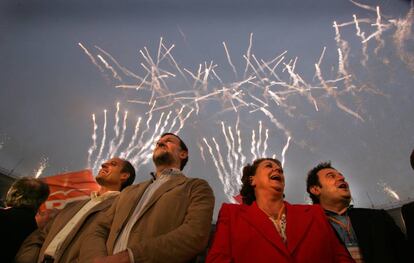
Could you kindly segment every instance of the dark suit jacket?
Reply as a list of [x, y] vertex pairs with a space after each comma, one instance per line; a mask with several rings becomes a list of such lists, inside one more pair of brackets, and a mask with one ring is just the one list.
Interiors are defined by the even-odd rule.
[[10, 208], [6, 209], [0, 209], [0, 232], [1, 254], [1, 262], [9, 263], [14, 262], [14, 258], [18, 250], [26, 237], [34, 231], [37, 227], [35, 219], [35, 213], [32, 209], [26, 208]]
[[[174, 175], [154, 192], [138, 218], [130, 233], [128, 247], [132, 251], [135, 262], [162, 263], [166, 262], [173, 263], [188, 262], [205, 249], [207, 244], [214, 206], [214, 196], [211, 188], [205, 180], [194, 178], [188, 178], [183, 175]], [[118, 237], [125, 226], [146, 189], [152, 181], [146, 181], [123, 190], [110, 209], [98, 216], [94, 230], [84, 241], [86, 245], [81, 247], [80, 259], [82, 263], [92, 262], [94, 258], [102, 256], [112, 255]]]
[[412, 202], [402, 206], [401, 211], [404, 221], [406, 228], [408, 240], [411, 247], [412, 248], [414, 248], [414, 202]]
[[[43, 260], [45, 251], [54, 238], [59, 232], [69, 221], [90, 199], [78, 201], [69, 204], [50, 221], [46, 225], [46, 226], [35, 231], [25, 240], [16, 256], [16, 263], [29, 263], [40, 262]], [[88, 211], [84, 220], [75, 226], [74, 230], [67, 236], [60, 249], [60, 254], [55, 256], [55, 262], [68, 262], [72, 263], [78, 261], [79, 254], [81, 243], [86, 233], [93, 227], [93, 223], [98, 213], [108, 208], [109, 208], [116, 196], [111, 196], [95, 206], [89, 211]]]
[[239, 263], [244, 262], [249, 263], [253, 262], [262, 263], [268, 262], [289, 263], [293, 262], [304, 263], [323, 263], [354, 262], [346, 249], [337, 238], [322, 209], [320, 206], [302, 205], [291, 205], [286, 202], [286, 214], [287, 226], [286, 230], [287, 240], [286, 246], [282, 240], [275, 227], [264, 212], [258, 208], [256, 201], [251, 205], [243, 205], [223, 204], [219, 216], [217, 224], [217, 230], [210, 250], [207, 257], [207, 263], [214, 263], [228, 262]]
[[365, 263], [389, 263], [414, 262], [414, 261], [408, 261], [407, 254], [407, 244], [404, 235], [400, 229], [395, 223], [391, 217], [385, 210], [368, 209], [360, 208], [350, 208], [348, 212], [351, 220], [351, 223], [357, 237], [359, 246], [363, 255]]

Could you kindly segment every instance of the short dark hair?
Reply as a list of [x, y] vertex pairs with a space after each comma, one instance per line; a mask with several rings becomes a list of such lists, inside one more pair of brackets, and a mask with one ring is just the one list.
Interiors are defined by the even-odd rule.
[[318, 174], [317, 174], [320, 170], [329, 168], [334, 169], [336, 169], [332, 167], [330, 160], [325, 162], [322, 162], [317, 165], [310, 170], [307, 175], [306, 185], [306, 189], [311, 199], [313, 204], [319, 204], [319, 197], [312, 194], [310, 190], [312, 186], [317, 186], [321, 187], [321, 185], [319, 179]]
[[121, 173], [128, 173], [129, 175], [128, 179], [121, 184], [121, 188], [120, 191], [121, 191], [128, 186], [132, 185], [135, 180], [136, 175], [134, 166], [128, 161], [124, 159], [122, 159], [124, 164], [121, 170]]
[[[189, 152], [187, 147], [183, 140], [177, 135], [176, 134], [167, 132], [168, 133], [164, 133], [159, 137], [161, 138], [165, 136], [170, 135], [174, 136], [179, 139], [180, 143], [180, 148], [188, 153]], [[189, 158], [187, 154], [187, 157], [181, 161], [180, 166], [180, 170], [184, 170], [183, 169], [188, 161]]]
[[248, 164], [245, 166], [243, 168], [241, 182], [242, 180], [242, 187], [240, 191], [241, 197], [242, 195], [242, 200], [244, 204], [251, 205], [256, 199], [254, 188], [251, 184], [251, 177], [255, 175], [257, 168], [262, 161], [268, 160], [272, 161], [279, 165], [281, 168], [282, 166], [281, 162], [277, 159], [271, 158], [260, 158], [255, 160], [254, 160], [252, 164]]
[[41, 204], [45, 202], [50, 194], [50, 190], [48, 184], [39, 179], [32, 177], [23, 177], [18, 179], [12, 184], [7, 193], [6, 198], [6, 205], [8, 206], [20, 208], [22, 207], [31, 209], [35, 212], [37, 212]]

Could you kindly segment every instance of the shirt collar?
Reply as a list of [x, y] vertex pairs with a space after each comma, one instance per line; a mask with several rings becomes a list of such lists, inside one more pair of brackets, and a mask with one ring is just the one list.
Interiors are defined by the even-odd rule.
[[181, 170], [180, 170], [176, 168], [166, 168], [160, 173], [158, 177], [157, 177], [155, 173], [152, 172], [151, 175], [153, 179], [153, 181], [158, 180], [156, 179], [164, 178], [168, 176], [175, 176], [180, 175], [182, 174]]
[[353, 208], [353, 205], [349, 205], [344, 211], [344, 212], [340, 214], [336, 212], [325, 209], [324, 208], [325, 214], [327, 214], [329, 216], [347, 216], [350, 209]]
[[90, 193], [91, 200], [98, 202], [104, 201], [105, 200], [111, 197], [119, 194], [121, 192], [117, 191], [108, 191], [102, 194], [103, 195], [98, 195], [98, 192], [96, 191], [94, 191]]

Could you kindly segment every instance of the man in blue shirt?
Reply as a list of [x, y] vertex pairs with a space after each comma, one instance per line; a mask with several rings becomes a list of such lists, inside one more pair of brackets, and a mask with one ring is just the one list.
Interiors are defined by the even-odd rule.
[[307, 190], [314, 204], [318, 204], [322, 206], [326, 212], [327, 217], [330, 222], [356, 262], [375, 263], [391, 263], [408, 262], [407, 253], [407, 244], [403, 233], [388, 214], [383, 210], [357, 208], [353, 208], [350, 204], [352, 198], [350, 188], [344, 177], [339, 171], [332, 167], [330, 162], [324, 162], [319, 164], [308, 172], [307, 181]]

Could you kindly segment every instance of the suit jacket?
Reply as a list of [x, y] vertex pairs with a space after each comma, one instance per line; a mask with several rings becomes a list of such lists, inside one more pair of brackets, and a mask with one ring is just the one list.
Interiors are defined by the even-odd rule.
[[410, 246], [414, 248], [414, 202], [412, 202], [402, 206], [401, 211], [404, 221], [405, 224], [408, 241]]
[[[40, 228], [34, 232], [25, 240], [16, 257], [16, 263], [27, 263], [42, 262], [46, 248], [47, 248], [53, 239], [68, 222], [90, 199], [86, 199], [68, 204], [65, 208], [56, 215], [56, 217], [49, 221], [44, 228]], [[78, 260], [81, 242], [84, 237], [86, 232], [91, 228], [98, 212], [103, 211], [108, 208], [109, 208], [115, 197], [116, 196], [111, 196], [101, 202], [88, 211], [84, 220], [84, 221], [76, 225], [74, 230], [67, 236], [60, 249], [55, 258], [55, 263], [60, 262], [77, 262]]]
[[358, 243], [364, 259], [365, 263], [392, 263], [409, 262], [407, 256], [407, 244], [404, 235], [400, 229], [395, 223], [391, 217], [385, 210], [381, 210], [360, 208], [350, 208], [348, 212], [351, 222], [353, 228], [357, 237]]
[[[133, 254], [135, 262], [171, 262], [186, 262], [192, 259], [205, 248], [208, 239], [214, 205], [214, 195], [208, 183], [202, 179], [188, 178], [183, 175], [174, 175], [157, 189], [144, 207], [130, 233], [128, 247]], [[147, 181], [128, 188], [120, 194], [118, 199], [108, 211], [99, 216], [95, 229], [85, 241], [88, 245], [81, 248], [81, 263], [90, 262], [97, 257], [112, 255], [116, 240], [133, 212], [144, 192], [152, 181]]]
[[6, 209], [0, 208], [0, 233], [1, 253], [2, 262], [10, 263], [14, 261], [14, 258], [21, 245], [27, 236], [37, 229], [35, 217], [36, 212], [29, 208], [16, 208], [12, 207]]
[[284, 244], [274, 225], [265, 213], [257, 207], [256, 201], [251, 205], [244, 205], [223, 204], [219, 214], [217, 225], [217, 229], [212, 246], [207, 257], [207, 263], [218, 262], [231, 262], [236, 263], [249, 262], [266, 263], [264, 262], [293, 263], [319, 263], [354, 262], [346, 249], [340, 242], [328, 221], [321, 207], [308, 205], [291, 205], [285, 202], [287, 223], [286, 228], [287, 244]]

